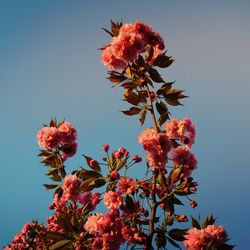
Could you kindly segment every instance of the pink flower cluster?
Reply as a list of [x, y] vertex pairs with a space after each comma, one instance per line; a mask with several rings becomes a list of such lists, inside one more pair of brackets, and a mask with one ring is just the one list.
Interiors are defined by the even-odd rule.
[[61, 201], [66, 202], [69, 200], [76, 201], [78, 201], [80, 194], [80, 189], [82, 182], [81, 178], [80, 180], [76, 175], [68, 175], [64, 178], [64, 182], [62, 186], [63, 194], [61, 198]]
[[195, 131], [195, 127], [192, 121], [188, 118], [184, 118], [184, 119], [179, 121], [178, 119], [174, 118], [167, 122], [166, 125], [166, 133], [170, 139], [175, 139], [179, 140], [189, 148], [193, 145], [195, 140], [195, 136], [196, 132]]
[[72, 157], [76, 152], [77, 148], [77, 144], [76, 140], [77, 136], [77, 132], [73, 125], [71, 123], [67, 122], [63, 122], [58, 128], [56, 127], [51, 127], [47, 126], [38, 131], [37, 136], [37, 141], [40, 147], [46, 150], [59, 149], [59, 146], [62, 152], [62, 156], [65, 161], [67, 157]]
[[133, 24], [125, 24], [120, 28], [118, 36], [114, 36], [111, 42], [110, 46], [106, 47], [103, 51], [101, 58], [104, 65], [111, 69], [117, 70], [118, 69], [124, 69], [129, 62], [132, 62], [137, 59], [138, 55], [141, 53], [143, 53], [148, 45], [153, 47], [156, 54], [160, 54], [164, 47], [164, 42], [162, 38], [159, 33], [154, 32], [150, 26], [142, 22], [137, 21]]
[[42, 250], [44, 246], [43, 242], [40, 236], [41, 236], [45, 228], [41, 225], [37, 223], [39, 222], [33, 221], [35, 222], [28, 223], [23, 226], [21, 233], [16, 234], [16, 235], [12, 241], [12, 244], [5, 247], [4, 250], [8, 250], [17, 249], [19, 250], [24, 249], [35, 249]]
[[83, 207], [88, 204], [88, 209], [90, 210], [94, 210], [96, 206], [100, 201], [100, 193], [96, 192], [92, 193], [93, 192], [83, 192], [85, 193], [81, 193], [78, 198], [79, 203], [83, 205]]
[[193, 170], [196, 169], [197, 165], [197, 161], [194, 154], [189, 151], [187, 147], [183, 146], [179, 146], [175, 148], [174, 147], [171, 151], [172, 155], [172, 160], [175, 165], [182, 166], [182, 171], [186, 176], [190, 176]]
[[92, 249], [95, 250], [108, 250], [112, 249], [114, 250], [118, 250], [120, 246], [124, 241], [124, 239], [122, 235], [122, 220], [120, 216], [119, 215], [118, 211], [113, 210], [113, 211], [105, 214], [99, 213], [94, 214], [89, 216], [84, 226], [85, 230], [89, 231], [89, 233], [94, 235], [95, 236], [92, 240]]
[[164, 168], [167, 162], [168, 158], [168, 153], [170, 150], [170, 141], [168, 137], [165, 133], [158, 133], [152, 128], [148, 128], [143, 131], [138, 138], [139, 143], [142, 144], [144, 148], [147, 152], [146, 158], [148, 165], [154, 168]]
[[196, 228], [192, 228], [188, 230], [187, 234], [185, 236], [186, 239], [183, 243], [186, 249], [189, 250], [206, 250], [208, 246], [212, 249], [219, 249], [218, 247], [222, 245], [226, 240], [227, 238], [227, 234], [223, 226], [209, 225], [204, 229], [200, 230]]

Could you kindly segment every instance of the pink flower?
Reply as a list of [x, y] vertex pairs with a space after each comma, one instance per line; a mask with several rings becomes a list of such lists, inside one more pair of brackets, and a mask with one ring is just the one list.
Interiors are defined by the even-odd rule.
[[223, 226], [219, 225], [220, 226], [212, 225], [208, 225], [205, 229], [206, 232], [210, 235], [211, 235], [213, 243], [214, 246], [218, 246], [224, 243], [227, 238], [227, 234]]
[[139, 54], [144, 53], [147, 46], [151, 46], [154, 48], [155, 52], [159, 54], [164, 48], [164, 42], [159, 33], [153, 32], [151, 27], [141, 22], [137, 22], [133, 24], [125, 24], [120, 28], [118, 36], [113, 37], [110, 46], [106, 47], [103, 51], [101, 58], [104, 65], [111, 69], [115, 70], [120, 69], [124, 69], [129, 62], [136, 60]]
[[136, 189], [135, 184], [133, 179], [128, 177], [124, 177], [118, 181], [118, 191], [122, 194], [130, 194], [134, 192], [135, 192]]
[[52, 150], [50, 149], [54, 148], [58, 147], [61, 138], [60, 133], [59, 134], [57, 128], [53, 127], [43, 127], [42, 129], [38, 131], [37, 136], [37, 141], [39, 145], [42, 149], [46, 149]]
[[65, 122], [59, 126], [58, 131], [60, 132], [61, 136], [61, 143], [64, 144], [71, 144], [75, 141], [77, 136], [77, 132], [75, 128], [72, 124], [68, 122]]
[[129, 242], [127, 243], [137, 244], [141, 244], [145, 243], [146, 238], [145, 235], [141, 234], [143, 233], [141, 232], [137, 229], [130, 227], [126, 225], [122, 227], [122, 233], [125, 240]]
[[74, 156], [77, 150], [77, 142], [75, 141], [70, 144], [64, 144], [62, 147], [62, 152], [65, 158]]
[[173, 163], [176, 165], [183, 166], [183, 173], [188, 176], [192, 173], [192, 172], [197, 166], [197, 161], [194, 154], [189, 151], [187, 147], [183, 146], [179, 146], [176, 148], [174, 148], [171, 150]]
[[62, 195], [61, 199], [63, 202], [67, 202], [69, 200], [77, 201], [79, 197], [80, 193], [80, 187], [82, 183], [82, 180], [80, 179], [75, 175], [68, 175], [64, 178], [64, 182], [62, 186], [63, 191], [63, 195]]
[[148, 165], [154, 168], [164, 168], [167, 162], [168, 158], [168, 153], [170, 150], [170, 142], [168, 136], [164, 133], [158, 133], [152, 128], [148, 128], [143, 131], [138, 138], [139, 143], [143, 144], [143, 147], [147, 152], [146, 158]]
[[95, 213], [97, 214], [90, 215], [87, 220], [84, 226], [84, 228], [92, 234], [103, 234], [107, 228], [108, 223], [109, 225], [109, 220], [101, 213]]
[[100, 201], [100, 193], [96, 192], [95, 193], [87, 192], [83, 192], [85, 193], [81, 193], [78, 198], [79, 203], [81, 203], [84, 207], [87, 203], [89, 206], [88, 208], [91, 210], [94, 210], [96, 206]]
[[195, 131], [195, 127], [192, 121], [188, 118], [184, 118], [183, 120], [179, 121], [178, 119], [174, 118], [167, 122], [166, 125], [166, 133], [170, 139], [179, 139], [189, 148], [191, 148], [195, 141], [195, 136], [196, 132]]
[[201, 229], [201, 230], [194, 228], [189, 229], [186, 235], [185, 236], [186, 240], [182, 242], [187, 250], [206, 250], [208, 246], [212, 249], [219, 249], [218, 247], [223, 244], [226, 240], [227, 239], [227, 235], [223, 226], [209, 225], [204, 229]]
[[183, 241], [184, 247], [188, 250], [206, 250], [206, 248], [211, 240], [211, 236], [204, 230], [200, 230], [196, 228], [190, 228], [185, 236], [186, 240]]
[[104, 203], [108, 209], [112, 210], [117, 209], [122, 205], [122, 198], [120, 194], [121, 193], [110, 191], [106, 193], [105, 193], [103, 197]]

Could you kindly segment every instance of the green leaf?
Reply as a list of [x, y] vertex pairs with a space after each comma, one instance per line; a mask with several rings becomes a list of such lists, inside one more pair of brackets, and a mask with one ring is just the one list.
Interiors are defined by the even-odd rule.
[[54, 168], [50, 169], [49, 169], [46, 174], [46, 175], [50, 176], [48, 175], [58, 174], [58, 169]]
[[110, 76], [106, 78], [109, 79], [111, 82], [116, 83], [120, 83], [127, 79], [128, 78], [123, 75], [114, 74], [110, 74]]
[[196, 228], [200, 230], [201, 228], [201, 227], [198, 221], [192, 217], [191, 216], [192, 220], [192, 227]]
[[63, 249], [61, 248], [64, 247], [70, 244], [71, 242], [71, 240], [62, 240], [49, 247], [49, 250]]
[[54, 184], [43, 184], [44, 187], [48, 190], [56, 188], [58, 185]]
[[141, 108], [135, 107], [131, 107], [130, 109], [125, 111], [120, 111], [126, 115], [131, 116], [139, 114], [141, 112]]
[[79, 177], [82, 179], [97, 178], [102, 177], [102, 176], [99, 172], [91, 170], [86, 170], [84, 169], [79, 172]]
[[169, 225], [172, 225], [174, 221], [174, 216], [168, 216], [168, 217], [164, 219], [163, 223], [163, 227], [165, 227]]
[[168, 109], [166, 104], [161, 101], [162, 102], [156, 102], [156, 108], [159, 114], [161, 115], [168, 112]]
[[93, 159], [91, 157], [84, 155], [83, 156], [85, 159], [89, 167], [94, 170], [100, 172], [101, 170], [100, 166], [97, 162], [94, 166], [92, 165], [90, 163]]
[[173, 229], [168, 232], [168, 233], [171, 238], [178, 241], [184, 241], [185, 239], [185, 237], [184, 237], [187, 231], [187, 229]]
[[171, 185], [172, 184], [174, 183], [176, 179], [179, 175], [181, 171], [181, 168], [177, 167], [173, 168], [170, 174]]
[[162, 114], [161, 114], [159, 118], [158, 119], [158, 125], [161, 126], [169, 119], [169, 113], [167, 112]]
[[58, 182], [62, 181], [62, 179], [59, 175], [55, 174], [54, 175], [50, 177], [50, 179], [56, 182]]
[[140, 114], [140, 118], [139, 119], [142, 126], [144, 124], [147, 113], [147, 110], [143, 109], [145, 110], [141, 110]]
[[152, 68], [150, 68], [149, 67], [148, 72], [152, 80], [157, 83], [163, 83], [164, 81], [156, 69]]
[[182, 248], [178, 245], [180, 244], [177, 244], [174, 240], [167, 236], [166, 237], [169, 243], [175, 247], [176, 248], [180, 249]]
[[124, 99], [125, 97], [124, 101], [126, 101], [131, 104], [137, 106], [141, 101], [140, 97], [135, 93], [130, 91], [127, 88], [124, 93]]
[[150, 46], [146, 48], [145, 57], [148, 62], [151, 61], [152, 58], [154, 53], [154, 50], [152, 46]]
[[203, 222], [202, 225], [202, 229], [204, 229], [209, 225], [213, 225], [216, 219], [216, 218], [213, 217], [213, 215], [206, 217]]
[[170, 66], [174, 61], [174, 58], [172, 57], [166, 56], [165, 54], [161, 54], [154, 60], [153, 65], [157, 66], [161, 68], [166, 68]]

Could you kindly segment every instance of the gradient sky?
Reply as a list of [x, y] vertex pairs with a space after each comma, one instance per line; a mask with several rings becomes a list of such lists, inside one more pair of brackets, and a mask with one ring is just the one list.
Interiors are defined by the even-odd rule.
[[36, 140], [36, 134], [43, 124], [49, 122], [50, 118], [55, 117], [59, 120], [65, 118], [76, 126], [79, 136], [79, 151], [76, 157], [68, 162], [69, 169], [73, 170], [83, 164], [81, 153], [102, 158], [101, 144], [110, 143], [113, 149], [122, 145], [134, 153], [144, 154], [136, 139], [141, 130], [138, 119], [129, 119], [117, 111], [127, 108], [123, 102], [120, 89], [111, 89], [110, 84], [106, 79], [106, 70], [100, 63], [100, 52], [96, 49], [108, 42], [109, 38], [100, 28], [109, 26], [109, 19], [131, 22], [138, 20], [148, 23], [166, 39], [168, 53], [176, 58], [176, 62], [163, 75], [168, 80], [177, 80], [176, 87], [186, 89], [186, 94], [191, 97], [184, 101], [185, 106], [172, 109], [172, 115], [180, 118], [188, 116], [195, 122], [197, 130], [197, 140], [193, 150], [199, 160], [199, 167], [194, 175], [199, 183], [198, 193], [195, 197], [199, 204], [196, 210], [187, 210], [196, 216], [200, 213], [203, 218], [212, 213], [218, 218], [217, 223], [226, 226], [232, 242], [237, 245], [236, 249], [243, 250], [249, 249], [249, 216], [250, 198], [249, 194], [250, 164], [249, 152], [250, 146], [249, 130], [250, 126], [249, 108], [250, 104], [249, 68], [250, 48], [250, 1], [197, 1], [144, 1], [109, 1], [21, 0], [0, 0], [0, 115], [1, 122], [0, 137], [0, 149], [1, 168], [0, 197], [2, 205], [0, 209], [0, 246], [7, 244], [26, 222], [36, 219], [42, 222], [49, 213], [47, 207], [51, 201], [51, 193], [43, 189], [42, 184], [48, 182], [44, 174], [47, 169], [39, 164], [40, 159], [36, 156], [39, 150]]

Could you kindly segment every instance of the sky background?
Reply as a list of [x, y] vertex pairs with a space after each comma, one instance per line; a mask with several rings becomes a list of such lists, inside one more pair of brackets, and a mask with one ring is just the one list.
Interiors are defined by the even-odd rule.
[[[109, 27], [109, 19], [126, 22], [143, 21], [151, 25], [155, 31], [159, 31], [166, 42], [168, 54], [174, 56], [177, 61], [162, 75], [168, 80], [176, 80], [175, 88], [185, 89], [190, 98], [183, 101], [185, 106], [171, 109], [173, 116], [178, 118], [189, 117], [196, 123], [197, 139], [193, 149], [200, 165], [194, 175], [199, 183], [198, 195], [194, 196], [199, 205], [195, 210], [187, 209], [188, 215], [204, 217], [212, 213], [218, 218], [217, 223], [225, 226], [231, 238], [230, 242], [237, 245], [236, 249], [243, 250], [249, 249], [249, 216], [250, 198], [249, 194], [250, 164], [250, 139], [249, 135], [250, 121], [249, 111], [250, 101], [249, 69], [250, 47], [250, 1], [194, 1], [149, 1], [145, 0], [109, 1], [21, 0], [0, 0], [0, 156], [1, 162], [0, 201], [0, 246], [7, 244], [26, 222], [37, 219], [42, 223], [50, 213], [47, 208], [51, 201], [51, 192], [45, 190], [41, 185], [49, 182], [44, 175], [46, 168], [39, 164], [40, 160], [37, 156], [39, 148], [36, 141], [36, 133], [50, 118], [65, 119], [73, 123], [78, 131], [79, 150], [76, 156], [67, 162], [69, 170], [83, 166], [82, 153], [102, 159], [101, 145], [108, 142], [113, 149], [124, 145], [131, 153], [145, 155], [136, 141], [141, 128], [137, 118], [128, 118], [117, 112], [128, 107], [121, 101], [122, 93], [120, 88], [111, 89], [111, 85], [106, 79], [106, 69], [100, 64], [100, 52], [96, 49], [110, 40], [100, 27]], [[138, 174], [143, 174], [143, 164], [136, 170]]]

